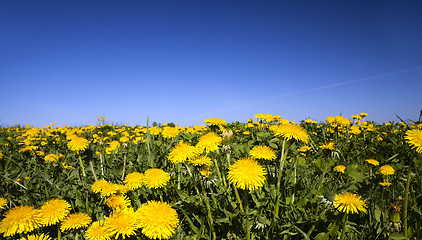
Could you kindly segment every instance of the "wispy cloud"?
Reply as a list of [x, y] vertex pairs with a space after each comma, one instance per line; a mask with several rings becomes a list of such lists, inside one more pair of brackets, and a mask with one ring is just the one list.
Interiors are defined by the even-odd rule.
[[304, 89], [295, 91], [288, 92], [276, 95], [266, 98], [252, 102], [246, 103], [247, 104], [234, 105], [209, 111], [193, 117], [192, 116], [191, 120], [203, 118], [212, 115], [218, 114], [229, 111], [232, 111], [244, 108], [250, 107], [254, 105], [260, 104], [278, 99], [279, 98], [286, 97], [294, 95], [306, 93], [313, 92], [326, 89], [333, 88], [346, 85], [382, 78], [395, 75], [418, 70], [422, 70], [422, 66], [416, 66], [418, 67], [409, 68], [382, 74], [346, 81], [330, 84], [308, 89]]

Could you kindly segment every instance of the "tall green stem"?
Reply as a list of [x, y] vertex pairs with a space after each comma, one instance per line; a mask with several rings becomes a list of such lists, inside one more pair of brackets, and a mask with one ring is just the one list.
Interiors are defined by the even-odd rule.
[[79, 155], [78, 153], [79, 157], [79, 161], [81, 168], [83, 176], [84, 177], [86, 177], [86, 173], [85, 172], [84, 167], [80, 153]]
[[322, 175], [321, 175], [317, 190], [312, 201], [313, 202], [315, 202], [321, 189], [324, 178], [327, 171], [330, 160], [331, 159], [326, 159], [325, 165]]
[[125, 176], [126, 161], [126, 153], [124, 156], [124, 163], [123, 167], [121, 180], [123, 181]]
[[246, 234], [246, 239], [249, 240], [250, 240], [250, 233], [249, 218], [249, 214], [248, 193], [247, 191], [249, 190], [245, 190], [244, 193], [245, 212], [246, 228], [245, 230]]
[[348, 214], [345, 214], [343, 226], [341, 235], [340, 240], [343, 240], [345, 235], [347, 222], [348, 220]]
[[285, 161], [287, 157], [287, 154], [289, 147], [288, 145], [286, 149], [286, 141], [287, 140], [283, 139], [282, 144], [282, 149], [280, 161], [280, 167], [277, 180], [276, 191], [276, 199], [274, 212], [274, 216], [277, 217], [278, 217], [279, 208], [280, 190], [281, 186], [282, 170], [283, 170]]
[[406, 186], [405, 193], [403, 211], [403, 222], [404, 234], [407, 240], [409, 239], [408, 232], [408, 213], [408, 200], [410, 184], [411, 173], [411, 169], [415, 155], [416, 152], [414, 150], [413, 155], [410, 161], [407, 176]]
[[203, 200], [206, 206], [208, 214], [210, 229], [212, 233], [213, 237], [213, 239], [216, 239], [216, 233], [214, 227], [213, 217], [212, 217], [210, 205], [208, 199], [208, 197], [206, 195], [206, 191], [204, 186], [203, 181], [200, 180], [201, 186], [203, 193]]
[[213, 158], [214, 162], [214, 166], [216, 167], [217, 172], [220, 182], [222, 182], [225, 187], [226, 185], [225, 181], [223, 181], [219, 167], [219, 165], [217, 161], [215, 155]]

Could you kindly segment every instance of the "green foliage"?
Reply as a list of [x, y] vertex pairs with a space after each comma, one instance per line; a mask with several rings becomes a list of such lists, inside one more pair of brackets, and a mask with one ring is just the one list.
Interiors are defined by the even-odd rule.
[[[405, 123], [374, 124], [359, 125], [360, 134], [351, 134], [350, 126], [342, 127], [330, 124], [300, 123], [309, 135], [309, 150], [302, 152], [303, 143], [291, 139], [286, 146], [286, 160], [281, 171], [280, 164], [283, 149], [281, 137], [276, 137], [269, 127], [275, 123], [256, 122], [252, 125], [235, 122], [224, 127], [233, 131], [233, 137], [214, 152], [204, 153], [213, 160], [210, 178], [204, 178], [200, 172], [202, 168], [188, 163], [175, 165], [168, 161], [168, 155], [181, 140], [195, 146], [200, 137], [212, 130], [222, 133], [220, 128], [181, 128], [181, 133], [173, 138], [165, 138], [148, 127], [137, 127], [102, 125], [78, 128], [62, 127], [44, 129], [26, 128], [0, 128], [0, 150], [3, 156], [0, 162], [0, 197], [7, 199], [8, 203], [0, 213], [4, 214], [8, 209], [22, 205], [29, 205], [39, 208], [47, 199], [60, 198], [67, 200], [72, 206], [72, 212], [85, 212], [95, 220], [104, 219], [112, 210], [105, 205], [105, 198], [92, 192], [91, 187], [96, 180], [103, 179], [111, 183], [123, 184], [123, 176], [135, 171], [143, 173], [151, 167], [162, 169], [170, 174], [171, 180], [166, 186], [158, 190], [145, 187], [126, 193], [133, 208], [139, 209], [145, 201], [162, 199], [176, 209], [180, 221], [172, 239], [276, 239], [314, 239], [319, 240], [338, 239], [342, 231], [344, 213], [334, 207], [335, 195], [344, 192], [352, 192], [362, 197], [367, 206], [367, 213], [349, 214], [346, 229], [346, 239], [405, 239], [401, 222], [390, 222], [392, 202], [402, 209], [409, 159], [415, 155], [412, 171], [408, 214], [410, 239], [422, 239], [422, 169], [421, 154], [415, 154], [404, 140], [405, 131], [411, 127]], [[267, 173], [263, 188], [253, 191], [236, 190], [227, 179], [228, 167], [240, 158], [249, 157], [250, 149], [260, 145], [270, 146], [276, 153], [278, 158], [272, 161], [258, 160]], [[70, 151], [67, 146], [67, 136], [76, 134], [90, 141], [89, 148], [79, 153]], [[384, 176], [377, 171], [381, 165], [391, 165], [395, 170], [394, 175]], [[113, 140], [120, 141], [120, 147], [106, 154], [107, 145]], [[33, 232], [55, 235], [56, 228], [43, 227]], [[44, 157], [48, 154], [64, 155], [55, 162], [45, 162]], [[335, 150], [323, 149], [319, 147], [330, 142], [334, 142]], [[139, 229], [130, 239], [146, 239]], [[346, 165], [345, 173], [333, 171], [336, 165]], [[73, 233], [63, 231], [61, 239], [72, 239]], [[375, 159], [381, 164], [377, 166], [366, 163], [365, 159]], [[38, 146], [35, 151], [21, 151], [25, 146]], [[80, 155], [87, 177], [83, 177], [79, 161]], [[390, 182], [392, 186], [381, 186], [380, 182]], [[5, 238], [18, 239], [25, 234]], [[125, 136], [129, 138], [128, 143], [120, 140]], [[281, 182], [277, 190], [277, 180], [280, 176]], [[279, 208], [278, 215], [274, 210], [277, 204]], [[104, 123], [105, 119], [99, 119], [98, 123]]]

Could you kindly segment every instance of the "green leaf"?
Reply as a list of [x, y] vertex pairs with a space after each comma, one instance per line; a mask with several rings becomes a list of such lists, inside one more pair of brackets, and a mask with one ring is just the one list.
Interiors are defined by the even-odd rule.
[[403, 234], [397, 233], [393, 233], [389, 234], [389, 239], [398, 240], [406, 239], [406, 238]]
[[353, 170], [349, 173], [350, 178], [351, 176], [355, 182], [362, 182], [364, 179], [364, 174], [363, 174], [360, 172]]
[[381, 222], [381, 211], [377, 205], [375, 207], [375, 211], [374, 216], [375, 214], [375, 219], [379, 222]]

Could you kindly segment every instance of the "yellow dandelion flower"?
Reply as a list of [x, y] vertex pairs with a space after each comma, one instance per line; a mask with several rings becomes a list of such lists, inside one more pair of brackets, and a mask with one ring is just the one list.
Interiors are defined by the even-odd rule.
[[47, 226], [53, 225], [63, 220], [70, 212], [71, 206], [66, 200], [60, 199], [50, 199], [41, 206], [39, 210], [41, 214], [43, 220], [42, 221], [42, 225]]
[[306, 152], [310, 150], [312, 148], [306, 145], [305, 145], [303, 146], [298, 150], [301, 152]]
[[365, 117], [369, 114], [365, 112], [363, 112], [359, 114], [361, 115], [359, 116]]
[[205, 165], [209, 166], [213, 163], [212, 162], [211, 158], [208, 157], [203, 155], [201, 155], [199, 156], [194, 159], [189, 161], [192, 164], [196, 166], [200, 166]]
[[206, 153], [213, 152], [217, 150], [222, 143], [222, 137], [213, 132], [211, 132], [204, 135], [199, 138], [199, 142], [196, 145], [200, 152], [206, 151]]
[[380, 166], [379, 172], [383, 175], [393, 175], [395, 172], [394, 168], [390, 165], [385, 165], [381, 167]]
[[196, 158], [199, 154], [199, 153], [198, 149], [194, 146], [190, 145], [189, 143], [185, 143], [181, 141], [180, 141], [178, 145], [175, 146], [169, 154], [168, 156], [168, 160], [174, 164], [187, 161]]
[[99, 180], [95, 182], [91, 187], [91, 191], [95, 193], [100, 193], [105, 186], [109, 184], [108, 183], [106, 180]]
[[212, 174], [212, 170], [211, 172], [209, 167], [204, 167], [200, 170], [200, 174], [204, 177], [202, 178], [210, 178], [208, 177]]
[[358, 126], [351, 126], [349, 132], [352, 134], [359, 135], [361, 132], [360, 127]]
[[326, 119], [326, 123], [328, 124], [332, 124], [335, 123], [335, 118], [332, 116], [328, 116]]
[[59, 160], [59, 156], [58, 156], [55, 154], [49, 154], [44, 157], [45, 162], [57, 162]]
[[269, 128], [273, 131], [275, 136], [285, 138], [283, 139], [289, 140], [293, 139], [306, 144], [308, 143], [308, 135], [305, 129], [303, 129], [300, 125], [294, 124], [292, 124], [288, 123], [290, 124], [274, 125]]
[[344, 165], [339, 165], [333, 168], [334, 171], [344, 173], [344, 172], [346, 168], [346, 166]]
[[330, 143], [327, 143], [323, 145], [320, 146], [321, 149], [334, 150], [335, 148], [335, 144], [332, 142], [328, 142]]
[[110, 196], [117, 193], [119, 189], [119, 185], [117, 184], [112, 183], [108, 183], [108, 184], [103, 186], [101, 190], [101, 192], [100, 194], [105, 197]]
[[107, 144], [109, 145], [105, 148], [106, 154], [110, 154], [113, 153], [114, 150], [114, 153], [117, 153], [118, 151], [119, 146], [120, 148], [120, 143], [117, 141], [113, 141]]
[[170, 238], [174, 233], [179, 221], [177, 213], [170, 205], [164, 202], [150, 201], [145, 204], [137, 211], [139, 216], [139, 225], [142, 229], [142, 233], [146, 236], [151, 239], [155, 239]]
[[4, 237], [11, 236], [17, 234], [30, 232], [40, 227], [40, 222], [42, 221], [41, 216], [39, 210], [34, 209], [32, 206], [17, 206], [7, 211], [4, 215], [4, 217], [0, 223], [0, 233], [2, 233]]
[[265, 179], [266, 172], [260, 164], [254, 160], [249, 158], [242, 158], [238, 160], [233, 164], [229, 167], [228, 176], [228, 180], [237, 187], [243, 189], [254, 190], [263, 186]]
[[129, 190], [134, 190], [139, 188], [143, 186], [144, 175], [142, 173], [136, 172], [132, 172], [126, 176], [124, 182], [126, 186]]
[[5, 198], [1, 198], [0, 196], [0, 209], [6, 208], [5, 207], [7, 204], [7, 200]]
[[175, 127], [164, 127], [161, 133], [164, 138], [169, 139], [175, 138], [180, 132], [180, 130]]
[[212, 117], [210, 118], [209, 118], [205, 120], [204, 119], [204, 123], [206, 123], [210, 125], [211, 126], [225, 126], [227, 125], [226, 121], [220, 118], [216, 118]]
[[91, 226], [89, 227], [85, 233], [85, 237], [90, 240], [110, 240], [111, 238], [114, 234], [107, 226], [104, 221], [95, 221], [97, 222], [93, 222]]
[[51, 237], [47, 235], [43, 234], [39, 235], [38, 234], [34, 235], [30, 235], [25, 237], [23, 237], [18, 240], [51, 240]]
[[338, 209], [338, 210], [342, 212], [346, 212], [347, 214], [352, 213], [359, 213], [359, 211], [363, 212], [367, 212], [366, 207], [367, 207], [364, 200], [361, 200], [361, 197], [355, 194], [346, 192], [341, 194], [336, 194], [334, 201], [334, 207]]
[[273, 160], [277, 158], [275, 151], [271, 148], [267, 146], [254, 146], [250, 152], [249, 153], [250, 156], [254, 159]]
[[381, 182], [378, 184], [384, 187], [392, 185], [392, 183], [388, 182]]
[[413, 129], [411, 130], [407, 130], [406, 133], [405, 138], [407, 142], [412, 148], [412, 149], [416, 149], [417, 154], [418, 153], [422, 153], [422, 130], [418, 129]]
[[131, 204], [130, 200], [124, 195], [112, 195], [105, 200], [105, 203], [111, 208], [116, 211], [120, 211], [130, 206]]
[[3, 154], [1, 150], [0, 151], [0, 161], [3, 157]]
[[85, 150], [87, 149], [89, 145], [89, 141], [86, 139], [82, 137], [78, 137], [76, 136], [72, 138], [71, 139], [68, 143], [68, 148], [72, 151], [80, 152]]
[[153, 168], [146, 170], [144, 174], [144, 181], [145, 185], [149, 188], [158, 188], [166, 186], [168, 182], [170, 179], [170, 175], [166, 172], [161, 169]]
[[379, 162], [377, 160], [373, 159], [368, 159], [364, 161], [366, 161], [366, 162], [372, 165], [377, 166], [379, 165]]
[[89, 216], [85, 213], [74, 213], [70, 214], [63, 220], [61, 225], [60, 227], [61, 231], [64, 231], [74, 229], [79, 229], [84, 227], [88, 227], [89, 225], [92, 221], [91, 217]]
[[132, 210], [134, 209], [125, 209], [127, 210], [116, 212], [115, 212], [108, 217], [104, 217], [107, 224], [107, 228], [114, 234], [116, 235], [114, 239], [118, 239], [120, 235], [124, 240], [127, 236], [136, 235], [135, 231], [139, 228], [138, 219], [138, 215]]

